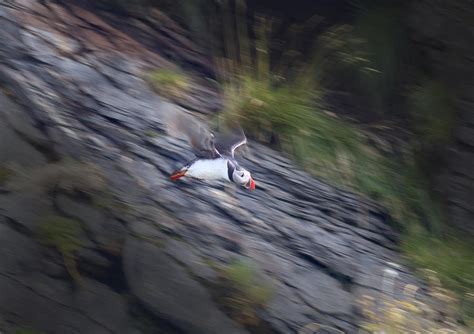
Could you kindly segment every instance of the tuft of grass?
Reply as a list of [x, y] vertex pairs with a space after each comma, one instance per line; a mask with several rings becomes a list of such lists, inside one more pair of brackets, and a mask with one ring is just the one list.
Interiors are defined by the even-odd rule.
[[43, 223], [39, 226], [39, 239], [46, 245], [55, 248], [62, 255], [65, 266], [71, 277], [76, 281], [80, 281], [80, 275], [77, 269], [75, 254], [82, 246], [80, 238], [81, 228], [80, 223], [75, 220], [60, 216], [54, 215], [46, 218]]
[[220, 274], [221, 286], [223, 290], [223, 303], [229, 310], [233, 318], [240, 323], [247, 326], [258, 326], [259, 322], [257, 311], [268, 303], [271, 297], [273, 292], [270, 286], [259, 280], [256, 268], [250, 263], [242, 261], [237, 261], [227, 266], [220, 270]]
[[156, 69], [150, 73], [148, 77], [148, 81], [153, 90], [159, 94], [167, 98], [179, 98], [184, 96], [189, 90], [191, 86], [191, 79], [185, 74], [181, 70], [167, 69]]

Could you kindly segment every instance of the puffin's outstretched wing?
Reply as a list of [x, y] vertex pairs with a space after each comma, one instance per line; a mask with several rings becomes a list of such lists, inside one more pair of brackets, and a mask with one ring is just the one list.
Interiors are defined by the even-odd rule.
[[219, 152], [216, 149], [214, 142], [214, 134], [203, 124], [197, 121], [188, 115], [183, 113], [179, 113], [170, 118], [167, 123], [169, 131], [184, 135], [185, 135], [193, 149], [194, 154], [199, 158], [216, 158], [220, 156]]
[[247, 143], [247, 139], [242, 129], [238, 128], [239, 129], [230, 134], [219, 134], [215, 140], [215, 145], [217, 149], [220, 154], [229, 156], [234, 157], [235, 150], [239, 147]]

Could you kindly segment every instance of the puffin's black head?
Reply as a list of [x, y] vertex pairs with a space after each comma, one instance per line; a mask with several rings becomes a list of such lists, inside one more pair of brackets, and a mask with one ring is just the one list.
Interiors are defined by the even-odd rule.
[[249, 171], [246, 170], [235, 163], [232, 163], [230, 160], [228, 163], [228, 175], [230, 180], [236, 184], [244, 187], [247, 189], [251, 190], [255, 190], [256, 185]]

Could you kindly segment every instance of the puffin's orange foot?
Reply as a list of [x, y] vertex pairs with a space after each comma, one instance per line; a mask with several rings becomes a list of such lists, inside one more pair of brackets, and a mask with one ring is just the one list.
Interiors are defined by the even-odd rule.
[[170, 176], [171, 180], [175, 181], [184, 176], [185, 176], [186, 172], [187, 171], [178, 171], [174, 173]]

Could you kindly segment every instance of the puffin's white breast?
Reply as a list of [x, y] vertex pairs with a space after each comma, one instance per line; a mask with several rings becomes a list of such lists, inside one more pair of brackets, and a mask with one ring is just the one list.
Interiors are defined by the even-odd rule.
[[229, 181], [228, 177], [227, 164], [227, 159], [221, 158], [217, 159], [200, 159], [195, 161], [188, 169], [185, 176], [189, 176], [200, 179], [209, 180], [225, 179], [225, 180]]

